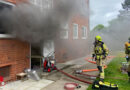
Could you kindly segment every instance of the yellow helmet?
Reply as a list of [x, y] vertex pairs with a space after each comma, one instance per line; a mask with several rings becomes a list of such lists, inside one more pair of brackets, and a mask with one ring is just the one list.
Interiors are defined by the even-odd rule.
[[101, 36], [97, 35], [95, 38], [95, 40], [99, 41], [103, 41], [102, 40]]

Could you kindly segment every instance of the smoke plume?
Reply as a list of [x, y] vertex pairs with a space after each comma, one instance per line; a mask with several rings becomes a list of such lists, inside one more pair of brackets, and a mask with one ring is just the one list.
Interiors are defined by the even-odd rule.
[[119, 14], [118, 18], [115, 19], [109, 22], [109, 26], [103, 29], [104, 30], [96, 31], [92, 31], [90, 35], [89, 45], [92, 49], [93, 44], [92, 46], [92, 41], [93, 43], [96, 35], [100, 35], [105, 43], [106, 43], [111, 53], [112, 51], [116, 52], [114, 51], [120, 51], [124, 50], [125, 46], [124, 47], [125, 42], [129, 41], [128, 40], [128, 37], [130, 37], [130, 15], [128, 14], [130, 14], [129, 10], [126, 14], [125, 11], [121, 14]]
[[[9, 9], [5, 9], [1, 12], [0, 17], [2, 24], [3, 28], [6, 32], [7, 33], [11, 34], [16, 37], [25, 41], [27, 41], [33, 44], [34, 43], [39, 43], [44, 41], [45, 40], [51, 40], [56, 38], [60, 30], [62, 30], [65, 25], [73, 15], [77, 12], [78, 12], [77, 5], [73, 0], [58, 0], [57, 4], [52, 8], [43, 8], [42, 10], [39, 8], [31, 4], [22, 4], [12, 8], [11, 10]], [[43, 2], [43, 7], [44, 7], [44, 3]]]

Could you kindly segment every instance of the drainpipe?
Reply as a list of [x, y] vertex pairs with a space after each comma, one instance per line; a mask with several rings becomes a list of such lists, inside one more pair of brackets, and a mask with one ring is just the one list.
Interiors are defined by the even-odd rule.
[[31, 42], [30, 44], [30, 71], [31, 69]]

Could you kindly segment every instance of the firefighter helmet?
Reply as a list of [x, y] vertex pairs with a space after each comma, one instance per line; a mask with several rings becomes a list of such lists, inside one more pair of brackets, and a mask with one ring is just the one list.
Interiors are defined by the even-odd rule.
[[100, 41], [102, 41], [101, 35], [100, 37], [99, 35], [95, 37], [95, 40]]

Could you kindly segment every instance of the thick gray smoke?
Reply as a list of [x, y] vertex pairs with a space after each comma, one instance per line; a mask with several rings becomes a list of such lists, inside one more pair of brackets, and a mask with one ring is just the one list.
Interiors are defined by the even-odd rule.
[[15, 7], [11, 10], [6, 9], [1, 12], [0, 17], [1, 21], [2, 19], [2, 24], [4, 29], [7, 33], [11, 34], [16, 37], [25, 41], [27, 41], [31, 43], [39, 43], [44, 41], [45, 40], [55, 39], [60, 30], [62, 30], [65, 25], [73, 15], [74, 13], [75, 15], [75, 11], [78, 12], [77, 6], [75, 2], [72, 0], [58, 0], [57, 4], [52, 8], [43, 9], [42, 11], [38, 8], [33, 5], [25, 4], [19, 5]]
[[91, 44], [89, 44], [92, 49], [91, 45], [92, 47], [92, 41], [93, 43], [96, 35], [100, 35], [103, 39], [103, 40], [107, 45], [111, 53], [111, 51], [112, 51], [116, 52], [114, 51], [120, 51], [124, 50], [125, 46], [124, 47], [124, 43], [128, 41], [128, 37], [130, 37], [130, 12], [129, 10], [126, 14], [125, 12], [125, 11], [121, 14], [119, 14], [118, 18], [114, 19], [115, 20], [110, 21], [109, 26], [107, 27], [103, 30], [93, 32], [92, 31], [90, 35], [90, 39], [89, 43]]

